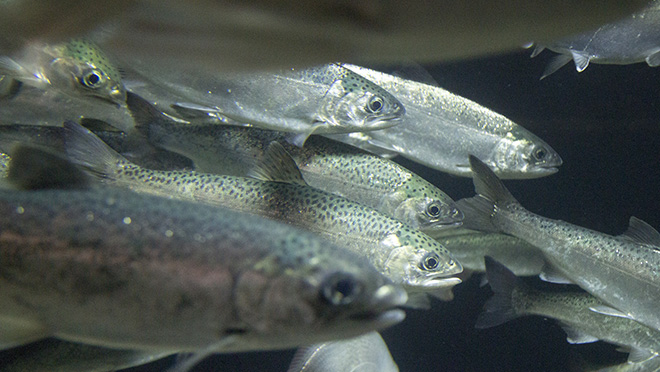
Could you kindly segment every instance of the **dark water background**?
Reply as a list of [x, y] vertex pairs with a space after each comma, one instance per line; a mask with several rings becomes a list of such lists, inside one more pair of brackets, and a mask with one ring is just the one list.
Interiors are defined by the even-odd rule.
[[[634, 215], [660, 228], [660, 102], [660, 69], [649, 68], [646, 64], [623, 66], [592, 65], [579, 75], [571, 64], [542, 81], [538, 79], [548, 61], [554, 54], [546, 51], [533, 60], [529, 58], [530, 50], [502, 56], [426, 67], [441, 87], [473, 100], [506, 116], [543, 138], [563, 157], [564, 164], [556, 175], [534, 180], [510, 181], [506, 184], [523, 205], [533, 212], [611, 234], [621, 234], [627, 227], [629, 216]], [[490, 293], [488, 288], [479, 288], [479, 280], [474, 278], [455, 288], [456, 299], [447, 303], [435, 301], [430, 311], [408, 311], [406, 321], [382, 333], [401, 372], [442, 371], [579, 371], [592, 364], [622, 362], [627, 357], [608, 344], [569, 345], [562, 330], [551, 320], [535, 317], [524, 318], [487, 330], [474, 330], [474, 322]], [[192, 371], [286, 371], [294, 351], [212, 356], [201, 363]], [[442, 174], [402, 159], [396, 160], [431, 181], [456, 199], [474, 195], [471, 180]], [[131, 369], [132, 372], [161, 371], [172, 365], [173, 357], [143, 367]]]

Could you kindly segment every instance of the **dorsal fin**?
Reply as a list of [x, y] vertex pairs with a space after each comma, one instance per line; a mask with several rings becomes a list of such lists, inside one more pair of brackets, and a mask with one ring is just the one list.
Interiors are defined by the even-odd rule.
[[14, 186], [20, 189], [27, 190], [52, 189], [77, 189], [89, 187], [89, 178], [85, 173], [63, 157], [54, 153], [39, 147], [20, 144], [14, 147], [10, 153], [12, 158], [9, 164], [7, 175], [8, 181]]
[[279, 142], [274, 141], [269, 144], [260, 162], [252, 169], [248, 172], [248, 176], [259, 180], [299, 184], [307, 186], [297, 165], [290, 155]]
[[644, 221], [631, 215], [629, 222], [629, 226], [626, 232], [625, 232], [619, 236], [623, 237], [628, 238], [635, 241], [640, 243], [652, 245], [660, 247], [660, 233], [654, 228], [650, 225]]

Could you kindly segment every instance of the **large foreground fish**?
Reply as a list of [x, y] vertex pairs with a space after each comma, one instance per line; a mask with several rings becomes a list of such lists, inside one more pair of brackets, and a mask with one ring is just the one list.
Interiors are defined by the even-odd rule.
[[142, 168], [130, 163], [111, 149], [92, 133], [74, 123], [69, 122], [64, 124], [69, 133], [67, 137], [67, 153], [73, 162], [84, 167], [108, 184], [124, 187], [143, 193], [219, 206], [244, 213], [257, 215], [300, 227], [316, 233], [367, 258], [377, 269], [396, 283], [401, 284], [412, 290], [433, 291], [453, 286], [461, 280], [452, 276], [462, 271], [462, 267], [444, 247], [426, 235], [370, 208], [335, 195], [315, 189], [305, 184], [294, 162], [277, 143], [272, 144], [262, 165], [254, 170], [254, 176], [284, 182], [276, 182], [244, 177], [227, 176], [185, 171], [158, 171]]
[[577, 71], [581, 72], [587, 68], [589, 63], [606, 64], [617, 64], [621, 65], [644, 62], [653, 67], [660, 65], [660, 1], [651, 1], [644, 9], [615, 22], [603, 25], [591, 31], [586, 32], [551, 43], [538, 45], [531, 56], [537, 56], [545, 47], [560, 54], [551, 61], [546, 68], [541, 78], [542, 79], [553, 73], [573, 59]]
[[602, 309], [598, 311], [631, 318], [655, 329], [660, 329], [660, 314], [657, 310], [660, 297], [660, 234], [649, 225], [631, 216], [629, 230], [622, 236], [612, 236], [568, 223], [539, 216], [523, 208], [490, 169], [476, 157], [470, 156], [470, 162], [473, 172], [476, 197], [459, 200], [458, 205], [465, 212], [468, 228], [504, 232], [525, 240], [542, 250], [546, 258], [562, 275], [611, 306], [609, 310]]
[[[58, 188], [24, 191], [0, 190], [0, 329], [0, 344], [23, 343], [48, 336], [102, 346], [165, 352], [169, 351], [210, 352], [279, 349], [357, 335], [402, 321], [404, 313], [393, 308], [406, 302], [406, 293], [386, 279], [361, 258], [316, 236], [286, 225], [220, 208], [144, 195], [121, 189], [89, 188], [69, 164], [51, 156], [40, 156], [36, 149], [22, 147], [12, 153], [9, 178], [18, 179], [24, 188], [44, 187], [53, 172], [60, 173]], [[74, 175], [71, 189], [66, 183], [67, 170]]]
[[454, 201], [444, 192], [414, 173], [394, 162], [341, 143], [319, 136], [311, 136], [302, 148], [288, 143], [286, 133], [275, 131], [225, 125], [187, 125], [171, 119], [137, 95], [129, 92], [127, 99], [127, 105], [136, 121], [136, 128], [152, 144], [183, 155], [194, 161], [196, 171], [245, 177], [261, 160], [269, 145], [274, 141], [279, 142], [295, 161], [306, 183], [315, 188], [338, 195], [373, 208], [410, 226], [428, 234], [461, 225], [462, 213], [456, 207]]
[[345, 64], [344, 66], [373, 81], [398, 98], [406, 108], [406, 112], [397, 126], [382, 130], [330, 137], [370, 150], [374, 148], [387, 152], [398, 154], [434, 169], [461, 176], [471, 176], [468, 155], [473, 154], [488, 164], [499, 177], [506, 179], [536, 178], [553, 174], [562, 163], [560, 156], [547, 144], [535, 135], [505, 117], [474, 102], [440, 88], [357, 66]]
[[178, 71], [161, 71], [150, 66], [131, 65], [145, 82], [141, 85], [137, 84], [131, 88], [133, 92], [163, 106], [165, 97], [172, 97], [171, 105], [185, 118], [193, 122], [244, 125], [295, 133], [300, 135], [292, 137], [291, 142], [301, 145], [310, 134], [341, 133], [380, 129], [395, 126], [405, 112], [404, 106], [392, 95], [369, 80], [338, 64], [331, 63], [313, 67], [284, 69], [277, 72], [257, 72], [233, 74], [206, 73], [202, 70], [185, 73]]
[[505, 267], [488, 256], [486, 262], [488, 280], [495, 295], [485, 304], [486, 311], [480, 315], [476, 324], [477, 328], [492, 327], [522, 316], [535, 315], [556, 319], [565, 331], [569, 343], [578, 344], [594, 342], [600, 340], [619, 345], [630, 351], [629, 362], [638, 363], [657, 356], [660, 349], [660, 332], [628, 318], [603, 314], [593, 310], [604, 306], [602, 301], [585, 292], [551, 292], [535, 290], [529, 287]]
[[381, 336], [376, 331], [352, 339], [332, 341], [300, 348], [296, 353], [287, 372], [331, 372], [340, 371], [363, 372], [399, 372], [398, 367], [392, 358], [387, 346]]

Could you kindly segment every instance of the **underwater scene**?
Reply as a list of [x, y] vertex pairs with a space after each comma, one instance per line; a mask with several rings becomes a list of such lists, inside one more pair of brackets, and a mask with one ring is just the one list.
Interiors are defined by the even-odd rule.
[[[68, 18], [41, 24], [41, 12], [70, 12], [81, 4], [73, 0], [39, 10], [33, 0], [1, 3], [0, 74], [0, 371], [23, 371], [227, 371], [361, 371], [660, 371], [660, 197], [660, 69], [660, 4], [656, 1], [609, 2], [591, 13], [578, 4], [564, 21], [554, 2], [531, 2], [527, 10], [504, 1], [478, 12], [447, 0], [447, 17], [412, 1], [408, 8], [391, 5], [393, 14], [416, 16], [419, 22], [377, 23], [377, 5], [352, 6], [329, 1], [297, 8], [285, 0], [277, 10], [257, 0], [250, 6], [200, 0], [187, 7], [174, 0], [157, 3], [141, 0], [93, 6], [99, 20], [77, 23]], [[407, 39], [434, 29], [432, 18], [455, 25], [456, 31]], [[461, 20], [476, 19], [491, 29], [490, 40], [472, 24]], [[535, 24], [526, 11], [549, 15]], [[490, 19], [505, 16], [512, 28]], [[354, 27], [367, 31], [351, 40]]]

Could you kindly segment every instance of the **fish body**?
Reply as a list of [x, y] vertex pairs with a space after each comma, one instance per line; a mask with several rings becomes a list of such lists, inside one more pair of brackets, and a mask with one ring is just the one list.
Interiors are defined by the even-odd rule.
[[401, 311], [392, 309], [406, 301], [405, 291], [393, 285], [362, 259], [309, 233], [275, 222], [210, 206], [136, 194], [127, 190], [101, 188], [49, 189], [37, 191], [0, 191], [1, 226], [0, 243], [0, 325], [4, 330], [0, 341], [10, 341], [14, 334], [31, 327], [36, 335], [101, 346], [162, 352], [199, 350], [211, 347], [214, 352], [286, 348], [341, 337], [349, 337], [396, 323], [404, 317]]
[[[553, 73], [573, 59], [577, 71], [581, 72], [587, 68], [589, 63], [626, 65], [634, 63], [645, 62], [652, 67], [660, 66], [660, 5], [659, 1], [652, 1], [644, 9], [615, 22], [603, 25], [594, 30], [586, 32], [545, 45], [546, 48], [560, 54], [547, 67], [542, 76], [544, 78]], [[539, 45], [532, 55], [537, 55], [544, 47]]]
[[167, 356], [169, 354], [134, 350], [113, 349], [72, 342], [68, 342], [55, 339], [48, 339], [27, 345], [11, 352], [11, 356], [4, 358], [2, 372], [78, 372], [82, 371], [91, 372], [100, 372], [113, 371], [145, 364]]
[[100, 48], [89, 40], [77, 38], [64, 43], [50, 45], [37, 43], [27, 45], [22, 56], [15, 60], [8, 57], [0, 57], [0, 74], [10, 76], [22, 82], [41, 89], [54, 88], [62, 92], [75, 96], [100, 98], [120, 106], [126, 100], [126, 92], [119, 71]]
[[486, 311], [477, 319], [477, 328], [491, 327], [521, 316], [536, 315], [556, 319], [567, 333], [567, 340], [571, 343], [588, 343], [600, 340], [626, 347], [634, 351], [629, 360], [633, 362], [641, 362], [657, 355], [660, 350], [660, 331], [625, 317], [608, 315], [598, 312], [599, 308], [605, 306], [602, 301], [585, 292], [551, 292], [535, 290], [529, 287], [504, 266], [490, 259], [486, 261], [488, 279], [494, 295], [485, 306]]
[[562, 163], [560, 156], [545, 142], [527, 130], [503, 116], [460, 96], [451, 93], [441, 88], [409, 80], [362, 67], [345, 64], [346, 67], [375, 82], [399, 99], [406, 108], [406, 112], [397, 126], [382, 130], [330, 137], [359, 147], [374, 148], [390, 153], [398, 154], [426, 166], [452, 174], [467, 177], [471, 175], [468, 159], [468, 153], [477, 156], [493, 168], [499, 177], [509, 179], [537, 178], [553, 174]]
[[[188, 119], [194, 122], [245, 125], [296, 133], [302, 138], [291, 141], [302, 143], [311, 133], [340, 133], [380, 129], [395, 125], [406, 110], [397, 99], [374, 83], [338, 64], [331, 64], [299, 69], [293, 68], [279, 72], [259, 72], [228, 75], [193, 73], [156, 76], [157, 72], [152, 69], [144, 68], [138, 71], [150, 82], [133, 91], [148, 99], [150, 86], [160, 84], [179, 95], [181, 102], [173, 102], [174, 107], [186, 113]], [[158, 96], [153, 94], [153, 101], [158, 101]]]
[[465, 270], [480, 272], [485, 272], [484, 257], [488, 256], [493, 258], [507, 267], [518, 276], [536, 276], [542, 272], [545, 262], [544, 256], [539, 249], [523, 240], [506, 234], [482, 232], [468, 229], [459, 228], [453, 230], [449, 230], [439, 236], [432, 236], [450, 251], [462, 265]]
[[198, 171], [225, 175], [244, 176], [263, 158], [264, 153], [271, 142], [278, 141], [295, 161], [306, 183], [315, 188], [338, 195], [373, 208], [412, 227], [428, 233], [460, 225], [462, 217], [453, 200], [444, 192], [414, 173], [394, 162], [320, 136], [311, 136], [302, 148], [286, 142], [286, 133], [275, 131], [233, 126], [203, 125], [187, 125], [171, 120], [139, 97], [130, 93], [126, 103], [136, 119], [136, 128], [153, 144], [192, 159]]
[[[344, 198], [297, 183], [303, 180], [292, 177], [286, 180], [293, 183], [266, 181], [259, 179], [192, 172], [148, 170], [132, 164], [115, 153], [90, 132], [73, 123], [64, 123], [70, 132], [67, 142], [67, 153], [72, 161], [88, 169], [109, 184], [118, 185], [139, 192], [221, 206], [237, 211], [263, 216], [310, 230], [367, 258], [379, 270], [395, 282], [408, 286], [432, 289], [457, 284], [461, 281], [450, 276], [462, 271], [461, 266], [446, 249], [426, 235], [372, 209]], [[298, 172], [292, 160], [272, 151], [264, 164], [263, 171], [268, 172], [274, 169], [273, 174], [279, 176], [277, 167], [280, 162], [286, 163], [281, 174]]]
[[387, 346], [378, 332], [373, 332], [351, 339], [333, 341], [300, 348], [296, 353], [287, 372], [328, 372], [341, 371], [364, 372], [398, 372], [399, 370], [390, 353]]
[[475, 174], [474, 183], [477, 196], [459, 201], [459, 206], [466, 214], [467, 227], [478, 229], [503, 232], [518, 237], [541, 249], [549, 263], [563, 276], [627, 316], [655, 329], [660, 329], [660, 315], [657, 311], [657, 300], [660, 296], [660, 234], [647, 224], [633, 217], [627, 234], [620, 236], [612, 236], [568, 223], [539, 216], [527, 210], [519, 204], [490, 169], [476, 158], [472, 157], [470, 161]]

